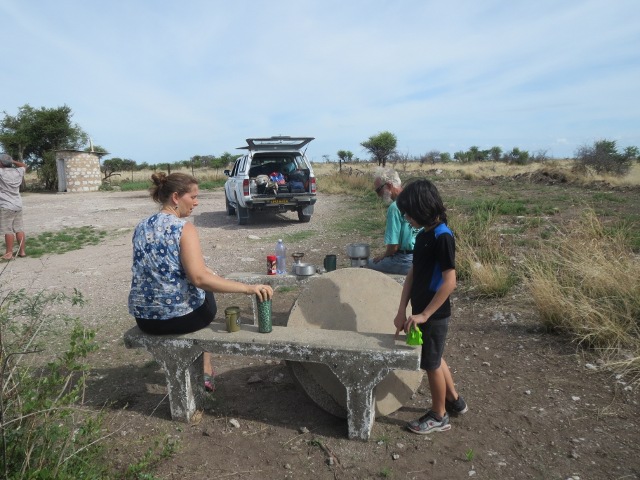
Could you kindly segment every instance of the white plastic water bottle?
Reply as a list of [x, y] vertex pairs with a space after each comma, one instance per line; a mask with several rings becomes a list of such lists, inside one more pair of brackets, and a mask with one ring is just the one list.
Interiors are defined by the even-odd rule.
[[276, 260], [276, 268], [277, 274], [286, 274], [286, 247], [284, 244], [282, 239], [279, 239], [277, 243], [275, 248]]

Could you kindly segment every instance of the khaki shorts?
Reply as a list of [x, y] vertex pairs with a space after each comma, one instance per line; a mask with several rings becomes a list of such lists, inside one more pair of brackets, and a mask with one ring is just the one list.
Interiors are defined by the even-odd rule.
[[22, 212], [22, 210], [16, 211], [0, 208], [0, 234], [10, 234], [18, 232], [23, 232], [24, 230]]

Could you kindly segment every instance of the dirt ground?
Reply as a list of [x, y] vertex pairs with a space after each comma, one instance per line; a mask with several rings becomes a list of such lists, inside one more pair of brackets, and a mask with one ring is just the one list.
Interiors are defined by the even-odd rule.
[[[471, 408], [465, 416], [453, 418], [451, 431], [418, 437], [403, 428], [406, 422], [422, 415], [430, 400], [427, 378], [409, 403], [390, 416], [376, 419], [369, 442], [348, 441], [346, 421], [332, 416], [313, 403], [294, 383], [285, 364], [272, 359], [216, 356], [217, 389], [199, 422], [192, 425], [171, 422], [163, 373], [145, 351], [124, 349], [122, 333], [134, 324], [127, 312], [126, 303], [130, 273], [130, 233], [136, 222], [157, 209], [145, 192], [98, 192], [83, 194], [24, 194], [27, 235], [69, 227], [91, 225], [111, 232], [100, 245], [52, 257], [18, 259], [1, 265], [0, 288], [51, 289], [69, 291], [77, 287], [90, 302], [78, 314], [86, 325], [96, 329], [101, 348], [92, 359], [93, 370], [86, 396], [88, 406], [105, 411], [111, 462], [122, 471], [141, 458], [146, 449], [168, 437], [179, 446], [176, 454], [158, 461], [153, 473], [162, 479], [236, 478], [241, 479], [313, 478], [350, 479], [389, 478], [402, 479], [505, 478], [568, 479], [640, 478], [639, 395], [626, 379], [601, 368], [597, 360], [560, 337], [543, 332], [525, 292], [517, 291], [502, 300], [481, 300], [461, 287], [454, 296], [454, 313], [446, 355], [457, 385]], [[337, 253], [339, 269], [349, 266], [344, 247], [350, 242], [371, 240], [356, 234], [335, 233], [331, 221], [348, 211], [348, 203], [340, 196], [321, 196], [310, 224], [300, 224], [293, 213], [258, 219], [240, 228], [225, 212], [223, 191], [203, 192], [192, 221], [198, 228], [208, 264], [222, 276], [235, 272], [264, 272], [266, 257], [279, 237], [311, 229], [316, 234], [288, 245], [289, 252], [303, 251], [307, 261], [320, 265], [325, 254]], [[274, 323], [285, 324], [289, 310], [300, 289], [279, 292], [274, 299]], [[218, 295], [219, 312], [232, 303], [241, 306], [243, 319], [250, 315], [248, 298], [235, 295]], [[443, 196], [473, 194], [473, 187], [445, 181], [440, 185]], [[52, 341], [52, 351], [66, 341], [62, 336]]]

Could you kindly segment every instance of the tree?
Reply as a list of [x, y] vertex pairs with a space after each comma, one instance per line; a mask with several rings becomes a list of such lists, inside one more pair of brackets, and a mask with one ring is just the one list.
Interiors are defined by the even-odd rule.
[[[199, 155], [199, 156], [192, 157], [192, 161], [194, 166], [202, 168], [210, 167], [218, 169], [220, 166], [214, 166], [217, 160], [214, 155]], [[195, 161], [196, 157], [197, 157], [198, 161]]]
[[117, 157], [112, 158], [104, 160], [101, 167], [101, 170], [104, 175], [103, 180], [107, 180], [112, 176], [119, 175], [121, 174], [117, 172], [121, 172], [135, 168], [135, 162], [132, 160], [124, 159]]
[[361, 143], [361, 146], [365, 148], [372, 156], [373, 160], [377, 161], [378, 165], [384, 167], [386, 166], [386, 162], [389, 156], [394, 153], [397, 145], [397, 138], [392, 132], [384, 131], [372, 136], [368, 140]]
[[542, 163], [547, 161], [549, 160], [548, 151], [545, 149], [541, 149], [536, 151], [532, 154], [530, 158], [532, 162]]
[[629, 146], [624, 149], [623, 155], [627, 158], [631, 160], [635, 160], [636, 162], [640, 162], [640, 150], [635, 146]]
[[437, 163], [441, 161], [441, 152], [437, 150], [431, 150], [421, 157], [419, 161], [422, 166], [425, 163], [433, 164]]
[[341, 171], [342, 163], [352, 162], [351, 161], [353, 157], [353, 153], [351, 151], [347, 150], [340, 150], [336, 153], [339, 159], [339, 171]]
[[136, 169], [136, 162], [133, 160], [129, 159], [125, 159], [122, 161], [123, 167], [123, 171], [126, 170], [131, 172], [131, 180], [133, 183], [134, 179], [134, 175], [133, 177], [134, 172]]
[[3, 111], [5, 116], [0, 123], [0, 142], [6, 152], [18, 159], [34, 167], [42, 166], [45, 161], [45, 153], [63, 149], [78, 149], [88, 141], [88, 136], [78, 125], [71, 122], [72, 113], [70, 108], [66, 106], [50, 109], [45, 108], [35, 109], [27, 104], [19, 108], [17, 116], [12, 116]]
[[232, 167], [235, 162], [241, 155], [234, 155], [230, 153], [225, 151], [219, 158], [220, 158], [220, 162], [222, 162], [224, 166], [228, 165]]
[[88, 135], [77, 125], [71, 123], [72, 112], [70, 108], [66, 106], [50, 109], [44, 108], [36, 109], [26, 104], [20, 108], [16, 117], [3, 112], [5, 116], [0, 123], [0, 144], [7, 153], [37, 170], [38, 177], [46, 189], [55, 190], [57, 183], [57, 169], [54, 151], [64, 149], [78, 149], [88, 142]]
[[495, 162], [499, 162], [502, 158], [502, 148], [498, 146], [493, 146], [489, 151], [489, 157], [491, 160]]
[[401, 164], [403, 171], [407, 171], [408, 163], [412, 161], [412, 158], [409, 153], [404, 153], [394, 152], [389, 156], [389, 159], [392, 163], [395, 169], [397, 164]]
[[474, 162], [480, 162], [487, 161], [490, 156], [491, 150], [481, 150], [476, 146], [472, 146], [467, 153], [469, 161]]
[[506, 153], [504, 156], [505, 161], [508, 163], [512, 163], [520, 165], [525, 165], [530, 163], [529, 152], [523, 150], [522, 152], [518, 147], [514, 147], [511, 152]]
[[453, 158], [457, 161], [461, 163], [468, 163], [472, 161], [468, 152], [460, 151], [456, 152], [455, 151]]
[[220, 168], [224, 168], [226, 166], [230, 163], [234, 163], [238, 156], [234, 157], [231, 153], [225, 152], [222, 156], [218, 157], [212, 156], [212, 157], [209, 163], [209, 167], [216, 169], [216, 175], [218, 175]]
[[591, 146], [582, 146], [577, 149], [575, 156], [578, 163], [585, 167], [589, 167], [593, 169], [598, 173], [606, 173], [619, 176], [623, 176], [629, 172], [633, 158], [630, 154], [637, 153], [637, 147], [628, 147], [622, 154], [617, 151], [616, 142], [604, 139], [596, 142]]
[[471, 146], [468, 151], [468, 159], [469, 157], [471, 162], [479, 161], [480, 159], [480, 152], [479, 147], [475, 146]]

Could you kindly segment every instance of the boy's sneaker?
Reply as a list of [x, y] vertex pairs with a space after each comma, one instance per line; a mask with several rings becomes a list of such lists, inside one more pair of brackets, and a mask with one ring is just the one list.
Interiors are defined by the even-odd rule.
[[449, 430], [451, 426], [449, 422], [449, 415], [445, 412], [444, 416], [438, 421], [437, 416], [433, 411], [429, 410], [425, 415], [416, 420], [412, 421], [407, 424], [407, 427], [411, 432], [422, 435], [434, 432], [441, 432]]
[[454, 416], [465, 414], [468, 410], [468, 406], [462, 396], [459, 395], [457, 400], [453, 401], [445, 400], [445, 408], [448, 413]]

